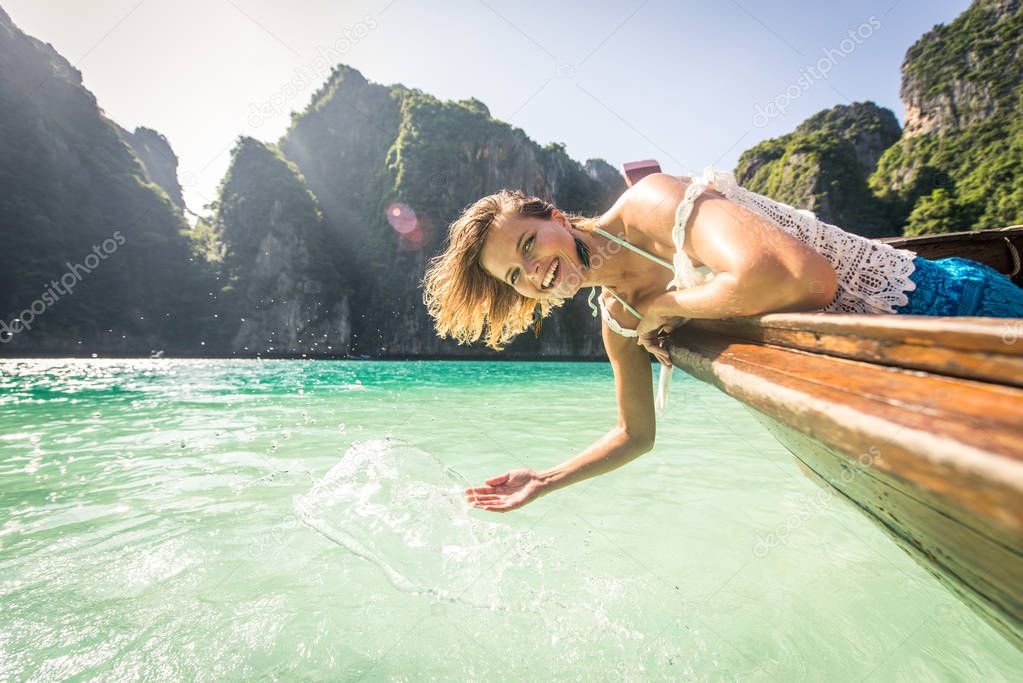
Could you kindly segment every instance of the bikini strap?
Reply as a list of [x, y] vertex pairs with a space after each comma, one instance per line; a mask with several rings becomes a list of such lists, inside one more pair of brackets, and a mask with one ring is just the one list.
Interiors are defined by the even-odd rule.
[[692, 180], [676, 210], [675, 221], [672, 231], [672, 239], [676, 248], [674, 259], [674, 279], [667, 285], [666, 290], [674, 287], [679, 290], [695, 286], [698, 281], [698, 274], [689, 257], [684, 251], [685, 228], [693, 210], [696, 199], [714, 183], [716, 173], [712, 166], [707, 166], [701, 176], [692, 176]]
[[[638, 332], [634, 329], [624, 328], [611, 316], [602, 298], [598, 300], [601, 309], [602, 317], [611, 330], [624, 337], [630, 338], [634, 338], [638, 337]], [[635, 316], [642, 317], [629, 307]]]
[[625, 308], [637, 318], [642, 319], [643, 316], [634, 308], [612, 290], [606, 288]]
[[[672, 367], [661, 366], [657, 394], [655, 398], [655, 411], [659, 415], [666, 407], [672, 372]], [[607, 322], [609, 329], [626, 338], [635, 338], [639, 335], [636, 330], [621, 327], [614, 318], [610, 316], [602, 298], [598, 300], [602, 317]], [[597, 316], [597, 307], [593, 304], [592, 300], [597, 288], [591, 287], [588, 303], [593, 311], [593, 317]], [[608, 290], [636, 316], [641, 317], [635, 310], [620, 298], [613, 291]]]
[[[632, 307], [612, 290], [602, 287], [602, 289], [609, 291], [628, 311], [638, 318], [642, 319], [642, 315], [637, 310]], [[597, 290], [597, 286], [590, 287], [590, 294], [588, 295], [587, 302], [592, 312], [592, 317], [597, 317], [598, 313], [597, 307], [593, 302], [593, 297]]]
[[673, 266], [668, 262], [633, 245], [625, 239], [614, 235], [598, 227], [594, 227], [593, 230], [607, 238], [657, 263], [670, 270], [674, 270]]

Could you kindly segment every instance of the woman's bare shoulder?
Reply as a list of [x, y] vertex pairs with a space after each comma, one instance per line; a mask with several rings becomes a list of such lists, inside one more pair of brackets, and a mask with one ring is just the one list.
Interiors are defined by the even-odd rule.
[[[627, 233], [638, 242], [659, 245], [669, 256], [674, 250], [672, 234], [677, 209], [692, 181], [688, 176], [676, 176], [664, 173], [654, 173], [643, 178], [624, 193], [620, 199], [619, 215]], [[687, 244], [686, 250], [690, 257], [695, 258]]]
[[623, 193], [621, 211], [623, 221], [630, 226], [634, 226], [641, 230], [653, 223], [662, 225], [665, 218], [672, 223], [676, 209], [691, 181], [689, 177], [672, 175], [665, 173], [656, 173], [646, 176]]

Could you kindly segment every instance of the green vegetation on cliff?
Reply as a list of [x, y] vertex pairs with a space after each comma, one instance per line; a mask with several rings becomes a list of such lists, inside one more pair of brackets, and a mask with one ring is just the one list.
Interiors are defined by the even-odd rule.
[[1007, 118], [976, 123], [943, 136], [935, 133], [908, 138], [895, 145], [883, 156], [871, 183], [877, 193], [891, 201], [900, 215], [905, 215], [905, 234], [913, 235], [999, 227], [1023, 222], [1023, 121]]
[[738, 181], [751, 190], [796, 207], [814, 210], [822, 219], [850, 231], [869, 236], [898, 235], [887, 206], [871, 194], [867, 180], [882, 152], [900, 137], [900, 128], [892, 112], [868, 102], [836, 107], [819, 113], [800, 124], [793, 133], [762, 142], [741, 155], [736, 171]]
[[[1023, 2], [1019, 0], [978, 0], [947, 26], [938, 25], [908, 50], [903, 66], [902, 98], [906, 109], [905, 128], [900, 138], [890, 112], [868, 105], [839, 106], [810, 117], [791, 134], [761, 143], [742, 156], [736, 174], [751, 189], [802, 208], [808, 208], [844, 228], [867, 235], [903, 234], [912, 235], [999, 227], [1023, 222], [1023, 49]], [[860, 167], [853, 163], [854, 150]]]
[[265, 255], [264, 243], [268, 238], [280, 241], [299, 240], [307, 251], [302, 264], [303, 275], [319, 283], [330, 297], [340, 297], [343, 293], [341, 266], [330, 242], [315, 198], [306, 186], [296, 167], [285, 159], [276, 148], [249, 137], [241, 137], [232, 151], [232, 162], [228, 173], [221, 182], [215, 217], [225, 249], [223, 259], [224, 271], [232, 285], [248, 276], [252, 262]]
[[[903, 65], [904, 97], [933, 101], [957, 96], [957, 91], [965, 82], [975, 86], [974, 92], [979, 96], [972, 101], [961, 101], [950, 114], [961, 119], [968, 119], [975, 114], [987, 118], [993, 108], [1011, 113], [1015, 106], [1016, 89], [1023, 76], [1020, 61], [1023, 36], [1023, 14], [1020, 0], [976, 0], [971, 6], [948, 25], [937, 25], [908, 50]], [[984, 111], [970, 111], [979, 105]]]
[[904, 220], [907, 235], [998, 227], [1023, 222], [1023, 119], [1019, 116], [1023, 99], [1023, 4], [1018, 0], [979, 0], [947, 26], [937, 26], [908, 50], [903, 67], [902, 95], [907, 110], [906, 135], [884, 154], [870, 183], [877, 194], [891, 203], [897, 216]]

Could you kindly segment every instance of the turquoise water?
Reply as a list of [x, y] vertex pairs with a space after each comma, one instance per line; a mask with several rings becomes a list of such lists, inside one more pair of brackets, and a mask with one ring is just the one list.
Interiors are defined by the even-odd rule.
[[520, 466], [545, 469], [579, 452], [616, 422], [612, 375], [603, 363], [80, 360], [0, 361], [0, 680], [537, 680], [990, 681], [1018, 679], [1023, 657], [950, 595], [858, 512], [814, 485], [741, 404], [677, 371], [667, 413], [659, 419], [656, 449], [604, 476], [591, 478], [505, 515], [465, 507], [462, 488]]

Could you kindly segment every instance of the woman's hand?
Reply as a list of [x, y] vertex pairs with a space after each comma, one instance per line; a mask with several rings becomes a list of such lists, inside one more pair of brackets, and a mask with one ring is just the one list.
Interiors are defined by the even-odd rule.
[[686, 318], [679, 316], [671, 316], [652, 311], [648, 311], [636, 328], [638, 334], [637, 343], [647, 349], [662, 365], [671, 366], [671, 360], [667, 348], [668, 335], [676, 328], [685, 322]]
[[529, 469], [511, 470], [503, 475], [486, 480], [486, 486], [466, 489], [467, 502], [475, 507], [487, 510], [504, 512], [522, 507], [543, 494], [543, 481], [538, 473]]

